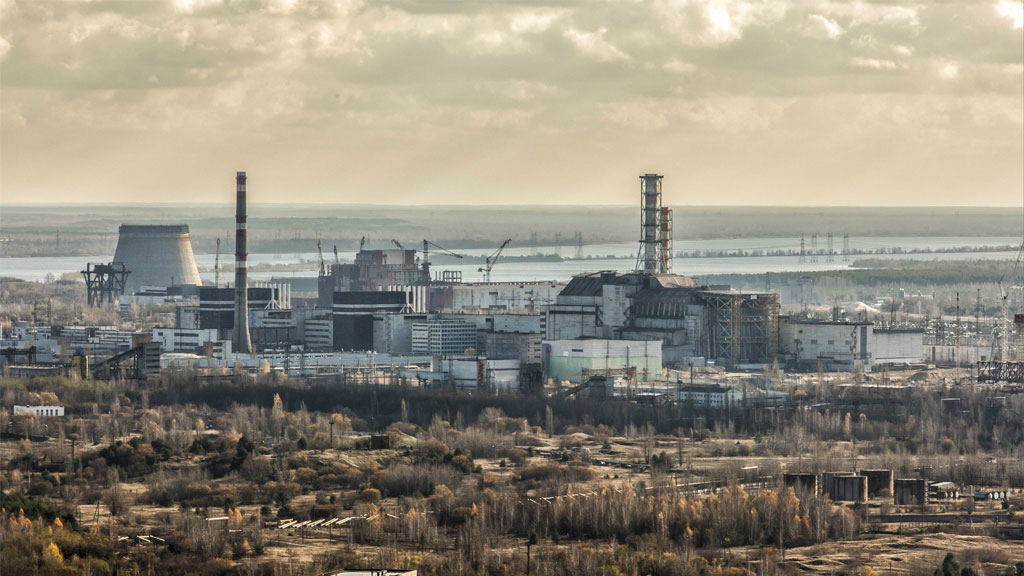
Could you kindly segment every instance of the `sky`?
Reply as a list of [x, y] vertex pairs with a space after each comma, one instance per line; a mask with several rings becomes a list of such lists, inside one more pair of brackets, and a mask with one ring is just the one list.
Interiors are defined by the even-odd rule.
[[663, 173], [666, 205], [944, 205], [1021, 206], [1024, 201], [1024, 5], [1020, 0], [780, 0], [380, 1], [231, 0], [33, 1], [0, 0], [0, 203], [104, 203], [232, 202], [235, 170], [247, 170], [251, 202], [426, 204], [632, 204], [639, 201], [639, 174]]

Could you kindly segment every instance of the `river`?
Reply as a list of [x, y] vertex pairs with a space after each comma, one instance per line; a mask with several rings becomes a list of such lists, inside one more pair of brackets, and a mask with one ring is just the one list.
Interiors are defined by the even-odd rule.
[[[579, 273], [603, 270], [630, 271], [634, 269], [637, 243], [583, 245], [583, 259], [575, 259], [577, 246], [509, 246], [502, 254], [513, 256], [531, 254], [535, 251], [547, 254], [555, 253], [569, 259], [561, 262], [522, 262], [499, 259], [492, 272], [491, 281], [564, 281]], [[830, 263], [824, 255], [802, 262], [799, 256], [767, 256], [675, 257], [673, 263], [674, 272], [695, 276], [741, 273], [754, 274], [789, 272], [840, 270], [851, 266], [837, 253]], [[850, 239], [850, 251], [939, 250], [965, 247], [1018, 245], [1022, 239], [1013, 237], [865, 237]], [[88, 262], [107, 262], [111, 255], [92, 256], [0, 258], [0, 275], [41, 282], [49, 273], [58, 278], [65, 273], [82, 271]], [[751, 251], [799, 250], [800, 237], [786, 238], [756, 238], [676, 241], [673, 252], [738, 250]], [[1015, 251], [952, 253], [948, 252], [854, 255], [851, 259], [862, 258], [937, 260], [987, 259], [1008, 260], [1017, 257]], [[263, 264], [288, 264], [303, 261], [316, 262], [317, 253], [253, 253], [249, 255], [249, 266]], [[461, 271], [465, 281], [482, 281], [481, 264], [463, 265], [454, 259], [435, 262], [433, 269]], [[307, 277], [315, 275], [312, 271], [290, 272], [266, 272], [250, 271], [249, 279], [262, 280], [286, 276]], [[201, 269], [213, 269], [215, 254], [196, 254], [196, 262]], [[492, 253], [487, 249], [465, 249], [458, 252], [476, 256]], [[351, 262], [356, 253], [348, 251], [338, 253], [342, 260]], [[838, 253], [842, 251], [842, 237], [835, 237], [833, 249]], [[826, 238], [818, 237], [818, 250], [826, 250]], [[205, 280], [213, 281], [213, 271], [201, 273]], [[222, 254], [222, 262], [230, 262], [231, 254]], [[326, 253], [326, 258], [333, 262], [333, 254]], [[806, 247], [810, 250], [810, 239], [806, 238]]]

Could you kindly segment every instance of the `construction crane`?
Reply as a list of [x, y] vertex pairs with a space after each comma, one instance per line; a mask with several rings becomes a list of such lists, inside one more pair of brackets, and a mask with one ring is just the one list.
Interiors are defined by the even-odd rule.
[[459, 259], [464, 258], [464, 255], [456, 253], [431, 241], [424, 239], [423, 242], [422, 268], [425, 276], [428, 282], [430, 281], [429, 262], [429, 247], [432, 246], [438, 249], [439, 252], [445, 253]]
[[322, 251], [322, 245], [321, 240], [318, 239], [317, 243], [317, 247], [319, 260], [319, 276], [326, 276], [324, 257]]
[[396, 246], [401, 250], [405, 251], [405, 247], [399, 242], [395, 239], [391, 239], [395, 246]]
[[216, 250], [214, 271], [215, 273], [215, 287], [219, 287], [219, 268], [220, 246], [221, 242], [219, 236], [216, 240]]
[[497, 260], [500, 256], [504, 248], [513, 240], [507, 238], [499, 247], [495, 252], [485, 258], [485, 265], [483, 268], [479, 268], [477, 271], [484, 272], [484, 282], [490, 282], [492, 269]]
[[340, 266], [340, 260], [338, 252], [337, 246], [336, 243], [333, 247], [333, 251], [335, 260], [335, 264]]

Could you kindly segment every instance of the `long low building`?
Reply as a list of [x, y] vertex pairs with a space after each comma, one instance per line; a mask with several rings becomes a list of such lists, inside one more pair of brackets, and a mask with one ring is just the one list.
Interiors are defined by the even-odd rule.
[[910, 364], [922, 361], [925, 352], [923, 343], [924, 331], [917, 329], [876, 329], [873, 323], [844, 320], [825, 320], [783, 316], [779, 320], [779, 355], [781, 363], [800, 369], [815, 370], [820, 366], [825, 371], [852, 371], [858, 366], [865, 372], [871, 372], [876, 365]]

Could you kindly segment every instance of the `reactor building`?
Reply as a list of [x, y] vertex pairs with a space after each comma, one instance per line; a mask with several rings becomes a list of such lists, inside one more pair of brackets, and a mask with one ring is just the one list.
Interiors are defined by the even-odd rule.
[[560, 342], [590, 339], [621, 341], [660, 341], [663, 364], [676, 367], [709, 362], [735, 367], [757, 367], [773, 362], [777, 354], [779, 301], [777, 293], [734, 290], [726, 286], [701, 285], [693, 278], [672, 273], [672, 211], [662, 204], [662, 175], [645, 174], [641, 176], [641, 237], [635, 272], [606, 271], [576, 275], [545, 309], [546, 355], [558, 348]]

